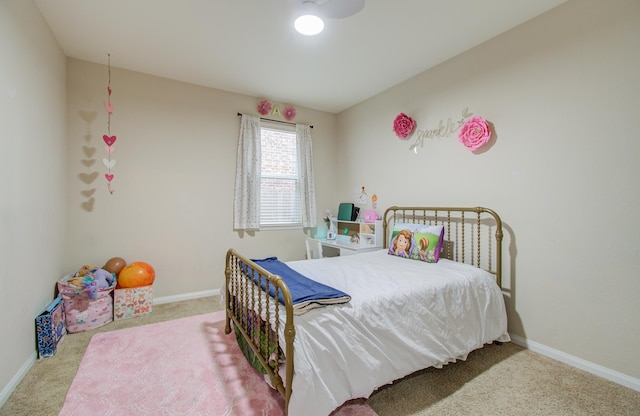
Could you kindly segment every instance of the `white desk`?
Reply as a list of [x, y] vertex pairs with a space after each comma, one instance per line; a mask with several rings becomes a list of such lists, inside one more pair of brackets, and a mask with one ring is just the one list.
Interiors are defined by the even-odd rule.
[[338, 238], [334, 240], [321, 239], [317, 239], [321, 243], [323, 247], [333, 248], [339, 251], [339, 255], [343, 256], [346, 255], [353, 255], [353, 254], [382, 249], [382, 247], [374, 245], [369, 245], [362, 243], [354, 243], [349, 241], [345, 239], [341, 239], [339, 235]]

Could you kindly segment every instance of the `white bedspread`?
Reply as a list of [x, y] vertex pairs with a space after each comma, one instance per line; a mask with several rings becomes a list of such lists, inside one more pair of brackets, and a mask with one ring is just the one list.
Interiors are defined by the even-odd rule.
[[441, 366], [457, 359], [465, 359], [468, 353], [496, 340], [509, 341], [506, 312], [502, 293], [496, 284], [494, 276], [476, 267], [443, 259], [435, 264], [389, 256], [384, 250], [356, 255], [286, 263], [291, 267], [308, 277], [346, 292], [353, 297], [349, 303], [315, 309], [295, 318], [294, 366], [295, 372], [289, 409], [289, 416], [325, 416], [349, 399], [368, 396], [379, 387], [424, 368]]

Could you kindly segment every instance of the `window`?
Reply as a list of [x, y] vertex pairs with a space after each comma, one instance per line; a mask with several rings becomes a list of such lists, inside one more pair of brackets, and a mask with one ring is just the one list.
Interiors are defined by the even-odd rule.
[[242, 115], [239, 135], [234, 200], [234, 230], [256, 230], [277, 227], [299, 228], [316, 226], [316, 211], [315, 190], [312, 158], [311, 125], [296, 124], [294, 128], [277, 128], [270, 124], [263, 126], [259, 117], [247, 115]]
[[260, 227], [281, 226], [301, 226], [299, 169], [296, 132], [294, 131], [263, 126], [261, 130], [261, 168]]

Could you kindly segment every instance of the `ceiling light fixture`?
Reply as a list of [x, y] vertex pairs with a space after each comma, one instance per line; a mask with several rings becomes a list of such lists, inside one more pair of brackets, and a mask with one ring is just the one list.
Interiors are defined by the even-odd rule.
[[324, 29], [324, 24], [323, 20], [319, 17], [315, 15], [310, 14], [306, 14], [299, 17], [295, 20], [294, 25], [295, 29], [300, 33], [304, 35], [311, 36], [318, 34]]
[[295, 9], [294, 14], [297, 18], [294, 24], [295, 30], [304, 35], [311, 36], [316, 35], [323, 31], [324, 27], [324, 19], [342, 19], [352, 16], [362, 10], [365, 4], [365, 0], [289, 0], [289, 2], [295, 5]]

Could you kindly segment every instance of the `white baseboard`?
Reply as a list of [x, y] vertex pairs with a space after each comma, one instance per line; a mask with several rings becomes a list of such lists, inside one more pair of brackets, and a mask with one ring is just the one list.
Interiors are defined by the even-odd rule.
[[37, 359], [37, 353], [35, 350], [31, 355], [9, 382], [3, 389], [0, 395], [0, 406], [1, 408], [11, 395], [18, 385], [26, 375], [31, 368], [35, 363]]
[[215, 296], [220, 294], [220, 289], [210, 290], [204, 291], [187, 293], [178, 295], [167, 296], [153, 299], [153, 304], [156, 305], [175, 302], [207, 297]]
[[512, 341], [516, 344], [535, 352], [561, 362], [603, 378], [634, 390], [640, 392], [640, 379], [632, 377], [588, 361], [582, 359], [565, 353], [542, 344], [535, 342], [514, 334], [510, 334]]

